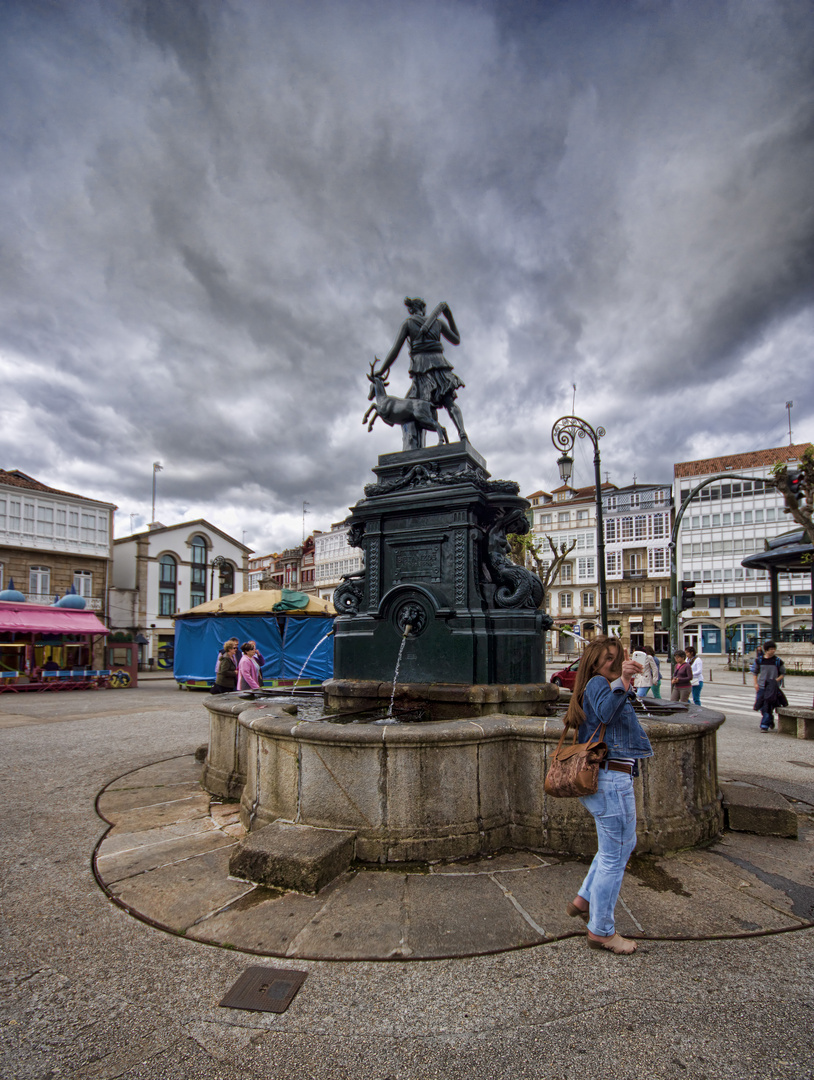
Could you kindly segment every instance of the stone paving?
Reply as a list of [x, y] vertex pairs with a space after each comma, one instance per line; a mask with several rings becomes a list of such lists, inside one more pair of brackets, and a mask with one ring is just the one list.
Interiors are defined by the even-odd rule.
[[[356, 872], [309, 901], [327, 908], [322, 919], [299, 920], [302, 953], [285, 955], [296, 935], [262, 951], [279, 956], [266, 964], [305, 971], [309, 975], [287, 1012], [279, 1015], [218, 1008], [219, 1000], [246, 968], [263, 960], [234, 948], [211, 947], [203, 935], [243, 902], [248, 916], [302, 899], [252, 893], [214, 870], [235, 838], [234, 807], [213, 805], [196, 791], [193, 753], [209, 729], [200, 698], [157, 683], [132, 691], [0, 697], [0, 801], [2, 978], [0, 1075], [11, 1078], [133, 1080], [360, 1077], [381, 1080], [472, 1077], [628, 1080], [641, 1077], [806, 1080], [813, 1077], [811, 1029], [814, 1016], [814, 930], [797, 928], [812, 920], [812, 833], [814, 744], [755, 732], [754, 717], [737, 718], [720, 730], [719, 754], [729, 779], [754, 781], [782, 794], [799, 817], [799, 841], [728, 833], [713, 849], [633, 864], [625, 882], [623, 918], [635, 918], [644, 937], [634, 958], [618, 958], [585, 949], [583, 935], [554, 922], [580, 864], [520, 852], [463, 867], [434, 866], [431, 873]], [[111, 889], [134, 888], [171, 870], [181, 880], [143, 893], [174, 895], [176, 930], [205, 918], [183, 936], [164, 932], [132, 916], [106, 895], [93, 875], [93, 853], [100, 841], [98, 867]], [[498, 953], [445, 958], [442, 937], [455, 937], [462, 952], [483, 953], [483, 941], [515, 924], [520, 935], [537, 933], [500, 885], [552, 941]], [[366, 902], [369, 880], [401, 897], [414, 886], [439, 890], [409, 922], [391, 900], [392, 925]], [[305, 947], [348, 955], [347, 940], [368, 957], [400, 943], [407, 925], [405, 944], [435, 950], [436, 960], [304, 960]], [[502, 923], [479, 923], [483, 889], [501, 904]], [[201, 909], [199, 889], [227, 890]], [[116, 823], [113, 829], [95, 812], [98, 807]]]

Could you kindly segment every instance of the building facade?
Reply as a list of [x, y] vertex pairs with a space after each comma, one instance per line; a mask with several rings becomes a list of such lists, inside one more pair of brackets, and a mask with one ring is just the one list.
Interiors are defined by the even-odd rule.
[[276, 562], [279, 557], [277, 553], [271, 553], [265, 556], [252, 557], [248, 561], [248, 591], [260, 590], [263, 578], [268, 572], [273, 571]]
[[12, 578], [16, 588], [25, 595], [28, 602], [51, 605], [56, 595], [64, 595], [71, 587], [85, 598], [87, 608], [96, 612], [104, 623], [108, 622], [108, 611], [114, 505], [51, 488], [17, 470], [0, 470], [0, 589], [7, 588]]
[[605, 539], [606, 584], [608, 595], [608, 624], [610, 633], [620, 637], [633, 650], [648, 644], [658, 653], [668, 652], [669, 627], [662, 627], [661, 601], [670, 597], [670, 559], [669, 544], [672, 526], [671, 485], [635, 484], [603, 495], [603, 512]]
[[[696, 495], [682, 519], [677, 540], [678, 579], [695, 581], [696, 605], [681, 614], [679, 642], [693, 645], [700, 652], [751, 651], [757, 641], [771, 632], [771, 598], [767, 571], [742, 568], [741, 558], [764, 549], [765, 541], [795, 528], [795, 523], [785, 514], [782, 496], [763, 483], [774, 465], [782, 462], [793, 466], [810, 443], [675, 464], [674, 471], [674, 495], [677, 506], [704, 479], [729, 472], [745, 477], [711, 484]], [[780, 574], [781, 631], [811, 626], [811, 578], [809, 574]]]
[[321, 598], [332, 600], [334, 592], [344, 575], [359, 572], [365, 568], [361, 549], [351, 547], [348, 543], [349, 525], [345, 522], [331, 524], [330, 532], [318, 532], [314, 534], [315, 548], [315, 582], [317, 594]]
[[244, 591], [247, 585], [249, 548], [202, 519], [170, 526], [154, 524], [146, 531], [113, 540], [113, 588], [111, 592], [111, 625], [113, 629], [130, 630], [144, 635], [149, 639], [148, 659], [163, 666], [171, 666], [175, 630], [174, 619], [176, 612], [188, 610], [215, 597]]

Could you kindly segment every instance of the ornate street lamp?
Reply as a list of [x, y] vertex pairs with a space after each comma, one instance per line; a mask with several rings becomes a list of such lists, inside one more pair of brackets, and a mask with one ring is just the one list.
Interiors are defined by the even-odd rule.
[[605, 550], [602, 505], [601, 478], [601, 463], [599, 447], [599, 439], [606, 434], [605, 429], [601, 427], [594, 428], [582, 419], [574, 416], [567, 416], [557, 420], [552, 429], [552, 441], [555, 448], [564, 450], [557, 462], [562, 480], [566, 485], [571, 478], [573, 467], [573, 458], [567, 453], [574, 445], [575, 437], [589, 438], [595, 449], [594, 461], [595, 477], [598, 577], [600, 599], [600, 621], [603, 634], [608, 635], [607, 590], [605, 572]]
[[214, 584], [215, 570], [218, 570], [219, 583], [221, 580], [222, 572], [222, 568], [226, 565], [227, 561], [225, 557], [218, 555], [213, 558], [211, 565], [210, 592], [210, 600], [214, 599]]

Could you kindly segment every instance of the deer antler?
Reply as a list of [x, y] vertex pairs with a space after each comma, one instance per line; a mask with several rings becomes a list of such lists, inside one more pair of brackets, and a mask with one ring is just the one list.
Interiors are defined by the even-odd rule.
[[375, 378], [380, 378], [384, 387], [388, 386], [388, 381], [384, 372], [376, 372], [375, 365], [381, 363], [378, 357], [374, 357], [374, 361], [370, 366], [370, 372], [367, 377], [372, 384]]

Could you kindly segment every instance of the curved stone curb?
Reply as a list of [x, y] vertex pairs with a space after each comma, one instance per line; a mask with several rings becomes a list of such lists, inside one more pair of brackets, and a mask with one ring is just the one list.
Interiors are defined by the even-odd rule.
[[[244, 832], [238, 820], [238, 805], [216, 802], [200, 788], [200, 767], [192, 755], [157, 762], [113, 780], [97, 796], [97, 811], [111, 826], [93, 852], [93, 869], [100, 886], [115, 903], [151, 926], [205, 943], [260, 955], [313, 960], [377, 960], [436, 959], [483, 955], [548, 943], [585, 932], [564, 911], [586, 871], [582, 861], [528, 852], [507, 852], [462, 863], [377, 869], [352, 869], [314, 896], [268, 889], [228, 877], [228, 858]], [[698, 940], [763, 935], [814, 926], [814, 889], [806, 885], [814, 858], [811, 843], [732, 835], [711, 849], [684, 852], [672, 857], [635, 860], [626, 876], [617, 912], [619, 932], [646, 940]]]

